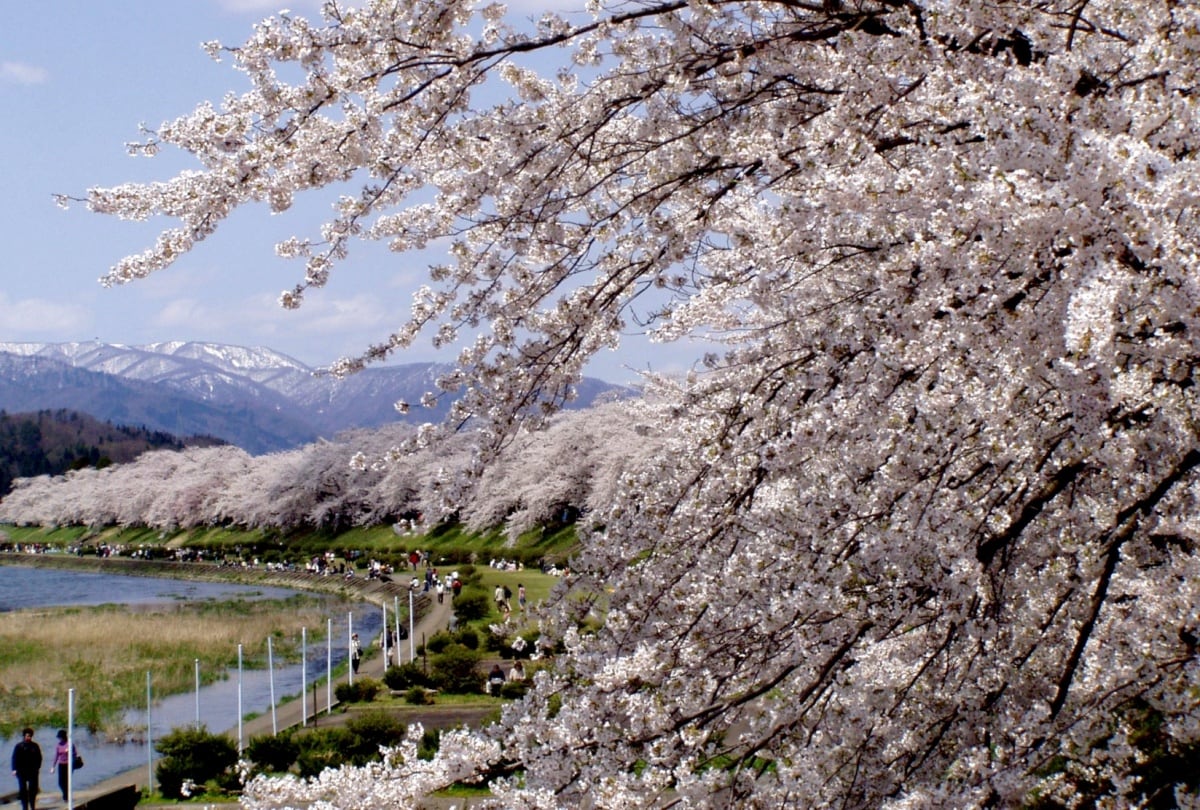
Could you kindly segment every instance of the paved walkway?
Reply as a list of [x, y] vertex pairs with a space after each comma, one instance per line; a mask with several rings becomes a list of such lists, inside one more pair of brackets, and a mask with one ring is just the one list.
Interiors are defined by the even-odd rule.
[[[430, 595], [421, 594], [416, 603], [417, 616], [413, 636], [416, 646], [437, 631], [447, 629], [452, 613], [450, 596], [440, 604]], [[142, 766], [117, 775], [84, 789], [75, 791], [74, 803], [77, 807], [90, 799], [132, 784], [140, 788], [146, 784], [147, 766]], [[382, 583], [359, 578], [356, 590], [359, 598], [392, 608], [395, 594], [402, 593], [407, 601], [407, 589], [395, 583]], [[43, 773], [41, 780], [43, 791], [38, 797], [37, 810], [59, 810], [66, 807], [58, 791], [56, 776]], [[302, 701], [293, 699], [276, 707], [274, 724], [280, 730], [301, 724]], [[380, 649], [372, 645], [366, 651], [358, 675], [382, 679], [385, 663]], [[242, 724], [243, 740], [248, 741], [253, 737], [271, 733], [272, 717], [269, 709]], [[281, 574], [277, 583], [272, 577], [272, 584], [302, 588], [309, 583], [311, 575]], [[309, 700], [309, 723], [317, 712], [316, 726], [329, 708], [323, 703], [326, 693], [323, 687], [317, 690], [317, 700], [322, 704], [314, 708]], [[21, 810], [13, 791], [0, 797], [0, 810]], [[402, 660], [407, 663], [410, 649], [408, 639], [401, 641]], [[335, 685], [346, 680], [348, 676], [344, 673], [335, 680]], [[237, 727], [226, 731], [236, 739]], [[15, 790], [15, 781], [9, 772], [10, 783]], [[323, 578], [311, 577], [318, 582]]]

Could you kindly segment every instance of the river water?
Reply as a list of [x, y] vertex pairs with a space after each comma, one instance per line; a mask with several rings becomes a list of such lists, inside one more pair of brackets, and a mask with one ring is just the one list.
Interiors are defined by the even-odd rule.
[[[196, 725], [198, 702], [200, 722], [210, 731], [237, 734], [239, 680], [242, 714], [270, 714], [272, 690], [277, 705], [290, 696], [299, 701], [302, 684], [307, 684], [306, 698], [310, 712], [313, 706], [313, 684], [325, 677], [329, 658], [335, 669], [347, 656], [345, 637], [349, 621], [366, 646], [380, 632], [383, 611], [372, 605], [360, 604], [331, 617], [334, 642], [330, 649], [324, 641], [308, 644], [306, 665], [275, 666], [273, 674], [265, 670], [230, 670], [224, 679], [188, 693], [162, 697], [153, 694], [153, 676], [151, 672], [150, 743], [178, 727]], [[297, 592], [268, 586], [126, 576], [47, 568], [29, 568], [0, 565], [0, 623], [5, 612], [19, 609], [71, 605], [126, 604], [132, 606], [240, 598], [249, 599], [282, 599]], [[136, 739], [114, 743], [76, 727], [73, 739], [86, 765], [74, 773], [75, 789], [83, 789], [132, 768], [151, 768], [150, 749], [142, 734]], [[33, 739], [42, 747], [44, 761], [42, 788], [49, 796], [57, 790], [56, 777], [46, 773], [53, 755], [56, 728], [38, 728]], [[124, 721], [133, 728], [147, 727], [147, 707], [143, 704], [128, 711]], [[0, 739], [0, 756], [7, 758], [18, 738]], [[323, 682], [315, 695], [319, 706], [326, 706], [327, 691]], [[61, 696], [65, 706], [69, 695]], [[83, 696], [76, 694], [77, 705]]]

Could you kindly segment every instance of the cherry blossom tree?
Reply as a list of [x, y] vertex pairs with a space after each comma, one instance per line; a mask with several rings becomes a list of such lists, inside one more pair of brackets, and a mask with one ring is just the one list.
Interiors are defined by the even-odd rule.
[[[91, 209], [135, 220], [162, 214], [179, 222], [143, 253], [120, 260], [106, 280], [118, 284], [160, 270], [216, 233], [232, 210], [259, 202], [284, 213], [299, 193], [329, 194], [336, 209], [320, 232], [284, 241], [278, 253], [305, 261], [304, 277], [281, 301], [295, 308], [366, 240], [383, 240], [398, 252], [448, 245], [402, 327], [336, 369], [345, 374], [410, 346], [422, 335], [460, 348], [458, 367], [440, 386], [457, 400], [448, 425], [480, 424], [478, 465], [447, 478], [444, 496], [462, 498], [499, 447], [568, 398], [588, 359], [640, 323], [662, 341], [707, 337], [714, 349], [686, 379], [651, 379], [645, 422], [673, 427], [662, 452], [620, 478], [560, 600], [544, 613], [543, 634], [566, 650], [494, 729], [446, 736], [433, 763], [398, 749], [380, 772], [250, 784], [248, 806], [395, 806], [452, 781], [490, 773], [496, 806], [1002, 807], [1029, 801], [1196, 802], [1195, 768], [1159, 789], [1139, 780], [1131, 707], [1151, 707], [1167, 750], [1194, 753], [1199, 736], [1196, 368], [1200, 8], [1185, 2], [911, 0], [589, 1], [585, 12], [516, 23], [502, 5], [453, 0], [380, 0], [358, 7], [328, 2], [319, 24], [286, 14], [264, 21], [241, 47], [209, 49], [247, 74], [251, 89], [160, 127], [134, 150], [184, 149], [200, 166], [166, 181], [89, 191]], [[602, 609], [602, 628], [582, 632], [581, 615]]]
[[542, 430], [520, 433], [483, 472], [461, 510], [461, 518], [468, 527], [479, 531], [504, 526], [510, 541], [515, 542], [524, 532], [561, 521], [564, 511], [571, 515], [583, 511], [603, 514], [621, 477], [652, 456], [659, 447], [657, 431], [650, 431], [632, 415], [625, 403], [617, 402], [578, 411], [564, 411], [548, 422]]

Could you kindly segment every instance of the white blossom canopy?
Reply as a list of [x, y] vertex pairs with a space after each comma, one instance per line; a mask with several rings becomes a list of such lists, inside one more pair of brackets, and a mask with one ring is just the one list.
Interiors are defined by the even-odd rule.
[[[567, 397], [588, 358], [642, 318], [666, 341], [700, 333], [724, 342], [688, 380], [655, 382], [649, 418], [675, 428], [661, 459], [615, 489], [597, 537], [587, 538], [570, 594], [546, 614], [544, 630], [567, 650], [492, 732], [447, 735], [433, 763], [400, 749], [376, 774], [331, 773], [312, 783], [263, 779], [247, 788], [248, 806], [399, 807], [420, 793], [474, 774], [490, 773], [497, 807], [976, 807], [1076, 801], [1082, 789], [1134, 803], [1150, 788], [1129, 777], [1136, 754], [1122, 711], [1152, 705], [1171, 751], [1200, 742], [1196, 648], [1200, 586], [1196, 555], [1198, 264], [1200, 6], [1190, 2], [903, 0], [589, 2], [587, 19], [549, 14], [527, 28], [509, 26], [503, 6], [444, 0], [378, 1], [356, 8], [330, 2], [319, 25], [286, 14], [262, 23], [243, 46], [226, 50], [254, 89], [162, 126], [141, 148], [182, 147], [203, 165], [170, 181], [89, 191], [92, 209], [135, 219], [161, 213], [179, 220], [150, 250], [117, 263], [108, 280], [121, 283], [162, 268], [212, 234], [235, 207], [262, 200], [284, 212], [298, 193], [357, 184], [319, 235], [284, 242], [279, 253], [305, 259], [305, 279], [282, 298], [293, 307], [364, 239], [384, 240], [400, 252], [448, 240], [450, 261], [433, 269], [407, 323], [340, 371], [406, 348], [424, 331], [461, 348], [456, 419], [483, 418], [498, 443], [522, 420]], [[577, 620], [591, 606], [606, 611], [602, 629], [581, 633]], [[537, 58], [550, 51], [567, 65], [555, 75], [539, 74]]]

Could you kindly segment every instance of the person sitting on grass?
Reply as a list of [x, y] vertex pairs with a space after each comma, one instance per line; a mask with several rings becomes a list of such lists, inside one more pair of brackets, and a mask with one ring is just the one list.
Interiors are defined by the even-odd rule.
[[499, 694], [500, 688], [505, 681], [505, 676], [502, 670], [498, 664], [494, 664], [488, 676], [488, 694], [494, 696]]

